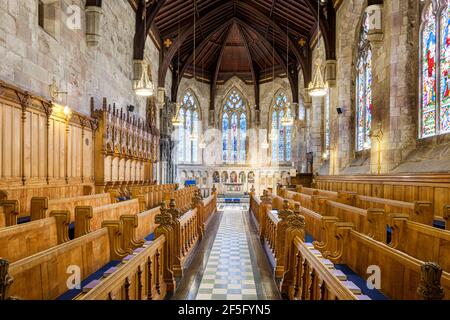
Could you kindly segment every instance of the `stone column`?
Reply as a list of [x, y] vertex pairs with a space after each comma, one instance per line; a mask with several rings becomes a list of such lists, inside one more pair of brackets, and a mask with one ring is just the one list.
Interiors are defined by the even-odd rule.
[[334, 59], [326, 60], [325, 69], [325, 81], [327, 81], [329, 86], [331, 87], [335, 87], [336, 85], [336, 69], [337, 61]]
[[[372, 52], [372, 97], [373, 101], [372, 118], [372, 128], [370, 158], [370, 174], [386, 173], [386, 164], [383, 164], [388, 144], [384, 142], [387, 140], [386, 129], [389, 125], [388, 99], [385, 99], [387, 93], [385, 89], [384, 72], [383, 68], [386, 60], [385, 53], [385, 49], [383, 43], [384, 38], [381, 21], [381, 15], [382, 5], [373, 5], [366, 8], [369, 18], [369, 28], [368, 39]], [[379, 165], [382, 165], [382, 169], [379, 171]], [[384, 136], [380, 139], [382, 131]], [[379, 164], [379, 156], [381, 159]]]
[[322, 154], [323, 152], [323, 117], [324, 97], [312, 97], [312, 103], [310, 117], [310, 125], [309, 123], [310, 131], [310, 149], [313, 154], [313, 172], [319, 169], [322, 164], [323, 160]]

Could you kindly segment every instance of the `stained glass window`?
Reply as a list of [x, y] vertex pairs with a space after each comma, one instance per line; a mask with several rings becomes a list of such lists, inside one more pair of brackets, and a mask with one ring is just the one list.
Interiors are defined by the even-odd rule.
[[450, 24], [450, 0], [445, 1], [432, 1], [424, 9], [421, 30], [421, 97], [420, 120], [420, 137], [423, 138], [446, 133], [450, 133], [450, 80], [449, 76], [450, 68], [450, 36], [449, 32]]
[[241, 114], [240, 119], [240, 159], [238, 159], [242, 162], [245, 162], [246, 160], [246, 149], [247, 125], [246, 116], [245, 114]]
[[197, 111], [194, 111], [193, 114], [193, 129], [192, 131], [195, 138], [196, 136], [196, 138], [192, 140], [192, 161], [193, 163], [197, 163], [198, 161], [198, 149], [199, 129], [199, 116]]
[[199, 159], [198, 139], [191, 139], [191, 135], [198, 137], [200, 133], [200, 112], [197, 100], [191, 90], [187, 90], [184, 95], [182, 104], [180, 108], [180, 120], [182, 124], [178, 129], [178, 159], [180, 162], [191, 163], [197, 163]]
[[373, 102], [372, 95], [372, 53], [368, 42], [369, 20], [368, 14], [366, 13], [363, 18], [363, 22], [361, 27], [359, 45], [359, 51], [357, 65], [356, 94], [356, 150], [360, 151], [372, 148], [370, 135], [372, 118], [372, 106]]
[[222, 121], [222, 145], [223, 143], [222, 150], [222, 160], [223, 162], [227, 162], [228, 160], [228, 138], [229, 134], [228, 129], [229, 126], [228, 121], [228, 114], [225, 113], [223, 116]]
[[292, 111], [289, 107], [289, 103], [287, 95], [284, 91], [279, 91], [276, 95], [274, 99], [275, 103], [272, 107], [271, 127], [272, 131], [278, 135], [276, 140], [272, 141], [272, 148], [271, 146], [272, 153], [271, 157], [273, 162], [281, 161], [280, 162], [290, 161], [292, 157], [292, 128], [289, 126], [283, 126], [281, 122], [285, 113], [287, 107], [288, 107], [287, 111], [289, 116], [292, 116]]
[[223, 106], [222, 115], [222, 161], [225, 163], [245, 163], [247, 159], [247, 122], [248, 124], [246, 105], [242, 97], [237, 90], [234, 89], [229, 92], [228, 97]]

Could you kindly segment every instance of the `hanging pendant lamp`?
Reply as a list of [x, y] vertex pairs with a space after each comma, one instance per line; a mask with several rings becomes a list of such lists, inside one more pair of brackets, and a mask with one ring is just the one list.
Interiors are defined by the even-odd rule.
[[[287, 127], [291, 126], [294, 124], [294, 120], [291, 113], [291, 105], [289, 102], [285, 104], [284, 113], [283, 118], [282, 116], [281, 122], [282, 126]], [[287, 16], [287, 31], [286, 35], [287, 35], [286, 39], [287, 45], [286, 43], [287, 48], [286, 53], [286, 59], [287, 63], [286, 68], [287, 72], [289, 72], [289, 19]]]
[[[135, 92], [138, 96], [148, 97], [153, 96], [155, 92], [153, 83], [150, 79], [148, 71], [148, 63], [144, 61], [142, 61], [141, 68], [142, 68], [141, 75], [140, 79], [134, 82], [134, 88], [133, 88]], [[147, 31], [147, 22], [146, 18], [147, 14], [147, 7], [145, 3], [144, 4], [145, 8], [144, 9], [143, 15], [145, 32]]]
[[[313, 81], [309, 83], [308, 90], [310, 96], [315, 97], [322, 97], [326, 95], [328, 91], [328, 83], [324, 81], [322, 73], [322, 62], [320, 58], [317, 58], [315, 63], [316, 67], [315, 75], [314, 76]], [[319, 38], [320, 30], [320, 0], [318, 0], [318, 26], [317, 35]]]

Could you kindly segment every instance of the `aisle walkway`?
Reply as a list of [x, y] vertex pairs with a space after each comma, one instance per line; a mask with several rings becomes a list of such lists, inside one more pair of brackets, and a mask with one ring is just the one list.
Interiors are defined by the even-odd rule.
[[209, 257], [208, 262], [201, 281], [196, 300], [254, 300], [258, 299], [251, 257], [242, 214], [242, 209], [240, 205], [229, 205], [225, 207], [224, 214]]
[[185, 271], [185, 275], [172, 299], [181, 300], [262, 300], [281, 299], [273, 277], [273, 273], [258, 238], [256, 229], [251, 223], [248, 213], [248, 204], [219, 204], [215, 219], [208, 228], [204, 238], [191, 264]]

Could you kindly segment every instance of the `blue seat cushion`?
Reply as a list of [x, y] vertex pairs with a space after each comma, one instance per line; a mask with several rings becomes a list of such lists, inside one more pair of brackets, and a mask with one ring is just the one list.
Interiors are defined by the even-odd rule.
[[312, 243], [314, 240], [314, 238], [309, 234], [305, 234], [305, 242], [308, 243]]
[[82, 288], [91, 282], [95, 280], [98, 280], [102, 278], [104, 272], [113, 267], [115, 267], [121, 263], [121, 261], [111, 261], [111, 262], [104, 266], [100, 269], [95, 272], [81, 282], [81, 289], [73, 289], [66, 292], [56, 299], [57, 300], [72, 300], [81, 293], [82, 293]]
[[438, 220], [434, 220], [433, 222], [433, 226], [437, 228], [444, 229], [445, 229], [446, 225], [447, 224], [443, 221]]
[[153, 241], [155, 238], [154, 233], [149, 234], [147, 237], [143, 238], [147, 241]]
[[69, 239], [71, 240], [75, 239], [75, 222], [73, 222], [69, 224]]
[[18, 224], [22, 224], [27, 223], [31, 221], [31, 216], [26, 216], [28, 217], [24, 217], [18, 218], [17, 222]]
[[367, 282], [361, 277], [354, 272], [346, 265], [340, 264], [336, 264], [335, 267], [336, 269], [342, 271], [347, 277], [347, 281], [351, 281], [357, 285], [361, 290], [362, 294], [366, 295], [372, 299], [373, 300], [389, 300], [386, 296], [376, 289], [369, 289], [367, 286]]

